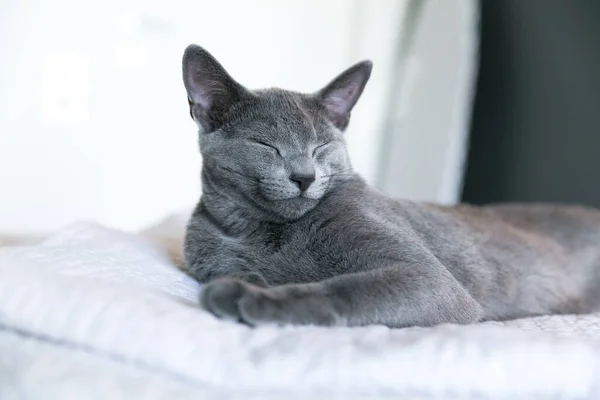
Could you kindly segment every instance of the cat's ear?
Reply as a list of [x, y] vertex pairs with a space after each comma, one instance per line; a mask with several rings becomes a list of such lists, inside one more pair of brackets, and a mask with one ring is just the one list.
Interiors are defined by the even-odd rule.
[[200, 46], [190, 45], [185, 50], [182, 61], [183, 79], [187, 93], [191, 116], [205, 132], [210, 132], [219, 128], [227, 111], [247, 93], [246, 89], [235, 81], [212, 55]]
[[339, 130], [344, 130], [348, 125], [352, 108], [354, 107], [362, 93], [370, 77], [372, 68], [372, 62], [368, 60], [357, 63], [349, 68], [338, 76], [324, 88], [317, 93], [317, 97], [326, 110], [331, 121]]

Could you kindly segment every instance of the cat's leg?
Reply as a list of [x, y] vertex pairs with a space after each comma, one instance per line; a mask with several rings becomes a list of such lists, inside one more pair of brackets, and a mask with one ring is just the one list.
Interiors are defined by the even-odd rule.
[[215, 269], [201, 274], [196, 270], [190, 273], [193, 277], [201, 283], [208, 283], [213, 281], [222, 280], [226, 278], [236, 279], [248, 283], [264, 288], [268, 287], [269, 285], [265, 278], [259, 272], [243, 270], [243, 269], [229, 271], [222, 271]]
[[219, 317], [241, 321], [253, 326], [267, 324], [324, 325], [359, 326], [373, 324], [383, 324], [391, 327], [420, 326], [430, 326], [442, 323], [471, 323], [481, 320], [484, 310], [469, 294], [465, 288], [443, 267], [406, 265], [372, 270], [339, 276], [315, 283], [286, 285], [268, 288], [261, 288], [233, 278], [219, 279], [207, 285], [201, 294], [201, 302], [206, 309]]
[[206, 262], [203, 260], [196, 261], [194, 253], [188, 257], [188, 261], [185, 268], [189, 274], [195, 278], [199, 283], [207, 283], [224, 278], [234, 278], [262, 287], [270, 286], [264, 276], [257, 270], [246, 267], [243, 263], [235, 262], [224, 257], [217, 262]]

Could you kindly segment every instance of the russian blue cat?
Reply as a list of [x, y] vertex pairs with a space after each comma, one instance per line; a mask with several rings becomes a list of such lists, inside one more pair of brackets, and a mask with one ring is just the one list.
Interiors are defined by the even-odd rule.
[[203, 158], [201, 199], [189, 222], [184, 247], [186, 262], [191, 274], [206, 285], [200, 302], [214, 315], [255, 326], [265, 324], [302, 324], [356, 326], [378, 323], [392, 327], [427, 326], [443, 323], [469, 323], [554, 313], [580, 313], [600, 310], [600, 212], [591, 209], [550, 205], [444, 206], [392, 199], [371, 188], [352, 169], [344, 138], [351, 112], [371, 75], [372, 64], [367, 60], [350, 67], [317, 92], [308, 94], [277, 89], [249, 90], [234, 80], [206, 50], [193, 44], [186, 49], [183, 59], [183, 78], [188, 97], [190, 113], [199, 128], [199, 146]]

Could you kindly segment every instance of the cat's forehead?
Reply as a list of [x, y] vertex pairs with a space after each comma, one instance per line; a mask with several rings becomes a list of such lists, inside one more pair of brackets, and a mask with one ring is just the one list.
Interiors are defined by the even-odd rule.
[[322, 119], [319, 114], [318, 108], [314, 106], [308, 97], [302, 94], [278, 89], [268, 89], [253, 92], [255, 96], [236, 111], [235, 119], [229, 128], [235, 130], [237, 134], [244, 136], [268, 137], [279, 140], [303, 138], [307, 140], [317, 140], [320, 133], [323, 129]]

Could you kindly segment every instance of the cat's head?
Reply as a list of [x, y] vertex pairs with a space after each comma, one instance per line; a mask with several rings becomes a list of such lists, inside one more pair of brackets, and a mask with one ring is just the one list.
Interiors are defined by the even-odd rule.
[[348, 125], [351, 111], [358, 100], [370, 76], [372, 65], [371, 61], [364, 61], [349, 68], [316, 93], [305, 94], [277, 89], [250, 91], [232, 79], [219, 62], [200, 46], [192, 45], [185, 50], [183, 58], [183, 78], [188, 97], [191, 116], [200, 128], [199, 140], [203, 161], [203, 176], [207, 185], [231, 198], [240, 199], [240, 206], [253, 207], [265, 218], [282, 221], [297, 219], [316, 206], [321, 198], [333, 187], [336, 181], [352, 173], [343, 133]]

